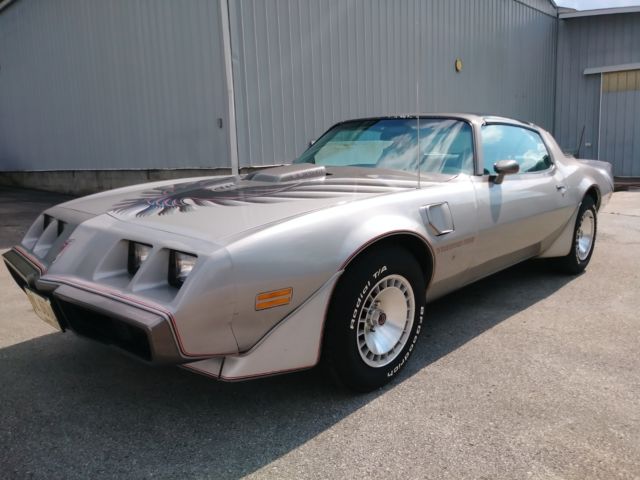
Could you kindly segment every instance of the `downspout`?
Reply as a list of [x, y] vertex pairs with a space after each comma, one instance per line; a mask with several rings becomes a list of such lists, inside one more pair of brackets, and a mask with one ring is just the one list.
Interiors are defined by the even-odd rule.
[[229, 14], [229, 0], [219, 0], [222, 34], [224, 63], [226, 83], [226, 87], [228, 114], [228, 133], [230, 161], [231, 170], [233, 175], [239, 175], [239, 169], [236, 116], [235, 105], [235, 99], [232, 64], [231, 38]]

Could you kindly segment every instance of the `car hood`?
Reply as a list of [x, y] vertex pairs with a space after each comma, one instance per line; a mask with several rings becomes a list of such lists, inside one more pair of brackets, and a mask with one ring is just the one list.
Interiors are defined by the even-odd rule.
[[[221, 243], [227, 238], [248, 232], [310, 212], [376, 196], [395, 193], [417, 188], [416, 176], [399, 172], [374, 170], [367, 168], [329, 168], [310, 166], [291, 165], [255, 172], [245, 176], [202, 177], [144, 184], [105, 192], [70, 201], [60, 206], [94, 215], [106, 214], [123, 221], [155, 229]], [[422, 187], [438, 184], [454, 177], [440, 175], [425, 178], [421, 183]]]

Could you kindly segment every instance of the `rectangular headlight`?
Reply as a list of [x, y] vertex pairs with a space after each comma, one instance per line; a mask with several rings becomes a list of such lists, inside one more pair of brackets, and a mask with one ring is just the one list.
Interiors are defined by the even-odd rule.
[[170, 250], [168, 281], [169, 284], [177, 288], [180, 288], [194, 267], [197, 259], [196, 255]]
[[147, 244], [137, 242], [129, 241], [128, 256], [128, 260], [127, 265], [128, 271], [132, 276], [137, 272], [140, 267], [147, 259], [152, 249], [152, 246]]

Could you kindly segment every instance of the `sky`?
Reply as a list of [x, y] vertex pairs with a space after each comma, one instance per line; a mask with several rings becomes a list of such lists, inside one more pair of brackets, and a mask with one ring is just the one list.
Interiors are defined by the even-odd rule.
[[623, 7], [632, 6], [640, 6], [640, 0], [556, 0], [556, 2], [559, 6], [577, 9], [578, 10], [598, 9], [605, 8]]

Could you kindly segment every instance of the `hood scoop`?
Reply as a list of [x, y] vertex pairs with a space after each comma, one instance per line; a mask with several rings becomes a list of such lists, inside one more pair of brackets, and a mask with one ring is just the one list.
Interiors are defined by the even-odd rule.
[[250, 174], [246, 177], [248, 180], [277, 183], [303, 180], [317, 178], [323, 178], [327, 175], [325, 166], [318, 166], [311, 164], [293, 164], [279, 167], [275, 167], [257, 171]]

